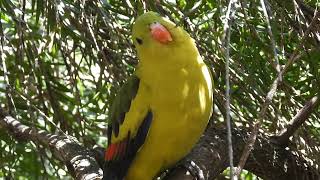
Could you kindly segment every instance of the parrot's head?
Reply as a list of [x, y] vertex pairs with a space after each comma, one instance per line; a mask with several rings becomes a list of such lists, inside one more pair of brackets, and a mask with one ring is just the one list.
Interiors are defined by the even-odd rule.
[[158, 59], [166, 60], [175, 55], [175, 49], [180, 49], [184, 46], [188, 46], [189, 41], [194, 44], [188, 33], [178, 26], [169, 20], [161, 16], [157, 13], [150, 11], [138, 17], [135, 22], [133, 26], [132, 35], [132, 39], [137, 51], [140, 62], [147, 60], [149, 61], [155, 58], [151, 57], [160, 57]]

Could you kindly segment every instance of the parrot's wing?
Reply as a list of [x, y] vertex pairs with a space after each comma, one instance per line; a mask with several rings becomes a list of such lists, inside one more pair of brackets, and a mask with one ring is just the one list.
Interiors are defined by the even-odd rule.
[[[108, 147], [105, 152], [105, 156], [104, 179], [113, 180], [122, 180], [126, 174], [129, 167], [136, 154], [136, 153], [143, 144], [148, 133], [151, 123], [153, 114], [143, 102], [139, 100], [144, 98], [141, 94], [139, 88], [140, 80], [136, 75], [132, 75], [128, 80], [121, 88], [111, 107], [110, 111], [111, 125], [108, 126]], [[144, 114], [136, 116], [130, 116], [134, 118], [126, 118], [129, 111], [140, 112]], [[131, 122], [125, 122], [125, 118], [128, 121], [133, 121]], [[137, 128], [132, 128], [133, 124]], [[117, 139], [116, 141], [112, 141], [113, 139]]]

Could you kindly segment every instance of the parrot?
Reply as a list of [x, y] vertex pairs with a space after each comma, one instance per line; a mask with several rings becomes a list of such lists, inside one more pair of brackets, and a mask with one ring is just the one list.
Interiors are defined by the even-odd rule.
[[175, 166], [180, 160], [188, 154], [200, 138], [207, 125], [213, 110], [213, 83], [210, 71], [204, 62], [197, 49], [195, 42], [185, 30], [168, 19], [155, 12], [149, 11], [139, 16], [133, 24], [132, 33], [132, 40], [136, 50], [138, 61], [134, 72], [120, 88], [109, 110], [110, 123], [107, 128], [108, 145], [104, 153], [103, 179], [108, 180], [151, 180], [164, 171]]

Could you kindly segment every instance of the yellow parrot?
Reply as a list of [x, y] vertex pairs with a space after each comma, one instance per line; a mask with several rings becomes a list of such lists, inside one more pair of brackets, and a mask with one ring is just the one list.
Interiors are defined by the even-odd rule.
[[185, 30], [154, 12], [147, 12], [137, 18], [132, 30], [132, 39], [136, 48], [139, 61], [135, 72], [121, 88], [109, 112], [112, 123], [108, 128], [108, 138], [109, 144], [105, 152], [104, 179], [109, 180], [152, 180], [159, 173], [173, 166], [189, 152], [198, 140], [206, 127], [213, 109], [212, 81], [210, 73], [199, 53], [193, 40]]

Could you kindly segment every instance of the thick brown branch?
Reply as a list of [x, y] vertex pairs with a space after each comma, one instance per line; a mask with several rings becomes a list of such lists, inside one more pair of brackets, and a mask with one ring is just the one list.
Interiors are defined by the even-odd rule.
[[[275, 144], [271, 143], [268, 137], [260, 133], [259, 133], [253, 149], [244, 167], [247, 170], [255, 174], [264, 179], [273, 179], [277, 180], [280, 179], [284, 180], [299, 179], [320, 179], [320, 170], [314, 167], [303, 157], [298, 156], [294, 149], [287, 148], [283, 148]], [[185, 161], [190, 162], [194, 162], [200, 169], [201, 174], [204, 176], [204, 179], [214, 179], [224, 170], [228, 167], [228, 152], [226, 128], [224, 127], [215, 127], [218, 125], [212, 125], [207, 130], [205, 134], [193, 150], [188, 156]], [[242, 129], [233, 129], [232, 135], [232, 139], [234, 150], [234, 157], [235, 163], [238, 163], [242, 152], [250, 135], [250, 130], [246, 128]], [[169, 180], [179, 180], [186, 176], [186, 169], [178, 169]]]
[[80, 145], [76, 141], [69, 137], [56, 135], [48, 133], [42, 130], [38, 130], [22, 124], [22, 123], [10, 116], [0, 112], [0, 126], [8, 131], [12, 135], [18, 139], [31, 140], [37, 144], [41, 144], [47, 147], [52, 151], [56, 158], [60, 160], [69, 167], [70, 174], [74, 176], [75, 179], [102, 179], [102, 171], [94, 158], [94, 154]]
[[308, 118], [314, 111], [313, 110], [317, 108], [319, 104], [320, 100], [319, 96], [315, 96], [307, 102], [304, 106], [293, 118], [288, 124], [287, 127], [282, 130], [278, 135], [273, 137], [274, 142], [280, 145], [283, 145], [288, 143], [289, 139], [294, 133]]

